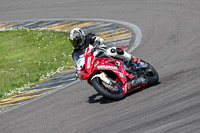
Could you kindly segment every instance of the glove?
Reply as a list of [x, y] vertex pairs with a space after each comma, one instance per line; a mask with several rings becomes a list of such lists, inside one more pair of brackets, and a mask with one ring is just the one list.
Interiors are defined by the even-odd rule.
[[100, 37], [95, 36], [94, 39], [95, 39], [94, 42], [94, 47], [96, 47], [96, 45], [102, 45], [104, 41], [104, 39]]

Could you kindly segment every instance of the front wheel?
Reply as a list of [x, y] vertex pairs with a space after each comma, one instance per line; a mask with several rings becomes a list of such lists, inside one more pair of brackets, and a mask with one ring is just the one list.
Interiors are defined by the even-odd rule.
[[109, 85], [107, 84], [98, 77], [94, 77], [96, 78], [93, 78], [91, 82], [96, 91], [98, 92], [105, 97], [109, 99], [116, 100], [120, 100], [124, 98], [125, 96], [124, 92], [122, 88], [117, 83], [113, 85]]

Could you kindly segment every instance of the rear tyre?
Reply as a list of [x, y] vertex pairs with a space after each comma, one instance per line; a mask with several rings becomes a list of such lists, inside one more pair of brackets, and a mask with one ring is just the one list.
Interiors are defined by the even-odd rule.
[[105, 97], [112, 100], [120, 100], [124, 98], [125, 96], [123, 89], [117, 84], [116, 84], [111, 87], [113, 88], [107, 87], [111, 85], [105, 85], [106, 83], [102, 81], [99, 77], [94, 77], [96, 78], [93, 78], [91, 82], [96, 91], [98, 92]]
[[148, 86], [152, 86], [158, 84], [159, 78], [158, 72], [155, 70], [155, 68], [148, 63], [144, 61], [141, 61], [148, 64], [148, 65], [147, 69], [146, 67], [143, 73], [146, 79], [148, 79], [147, 87]]

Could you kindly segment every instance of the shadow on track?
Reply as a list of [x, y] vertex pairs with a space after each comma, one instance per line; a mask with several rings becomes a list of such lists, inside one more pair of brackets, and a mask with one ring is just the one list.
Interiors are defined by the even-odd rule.
[[89, 98], [87, 102], [91, 103], [95, 103], [106, 104], [116, 102], [114, 101], [102, 96], [101, 94], [97, 93], [89, 97], [87, 98]]
[[[94, 94], [92, 96], [88, 97], [88, 101], [86, 102], [93, 103], [108, 104], [110, 103], [117, 102], [117, 100], [111, 100], [105, 97], [98, 93]], [[150, 85], [149, 87], [143, 88], [144, 89], [135, 90], [127, 94], [126, 95], [122, 100], [129, 96], [133, 95], [137, 93], [147, 89], [151, 87]], [[162, 82], [159, 82], [155, 85], [154, 86], [161, 84], [160, 83]]]

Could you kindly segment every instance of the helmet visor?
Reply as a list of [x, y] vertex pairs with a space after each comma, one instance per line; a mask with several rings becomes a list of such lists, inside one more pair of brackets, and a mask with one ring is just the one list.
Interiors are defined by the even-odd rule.
[[71, 44], [75, 47], [76, 47], [80, 44], [81, 40], [70, 40]]

